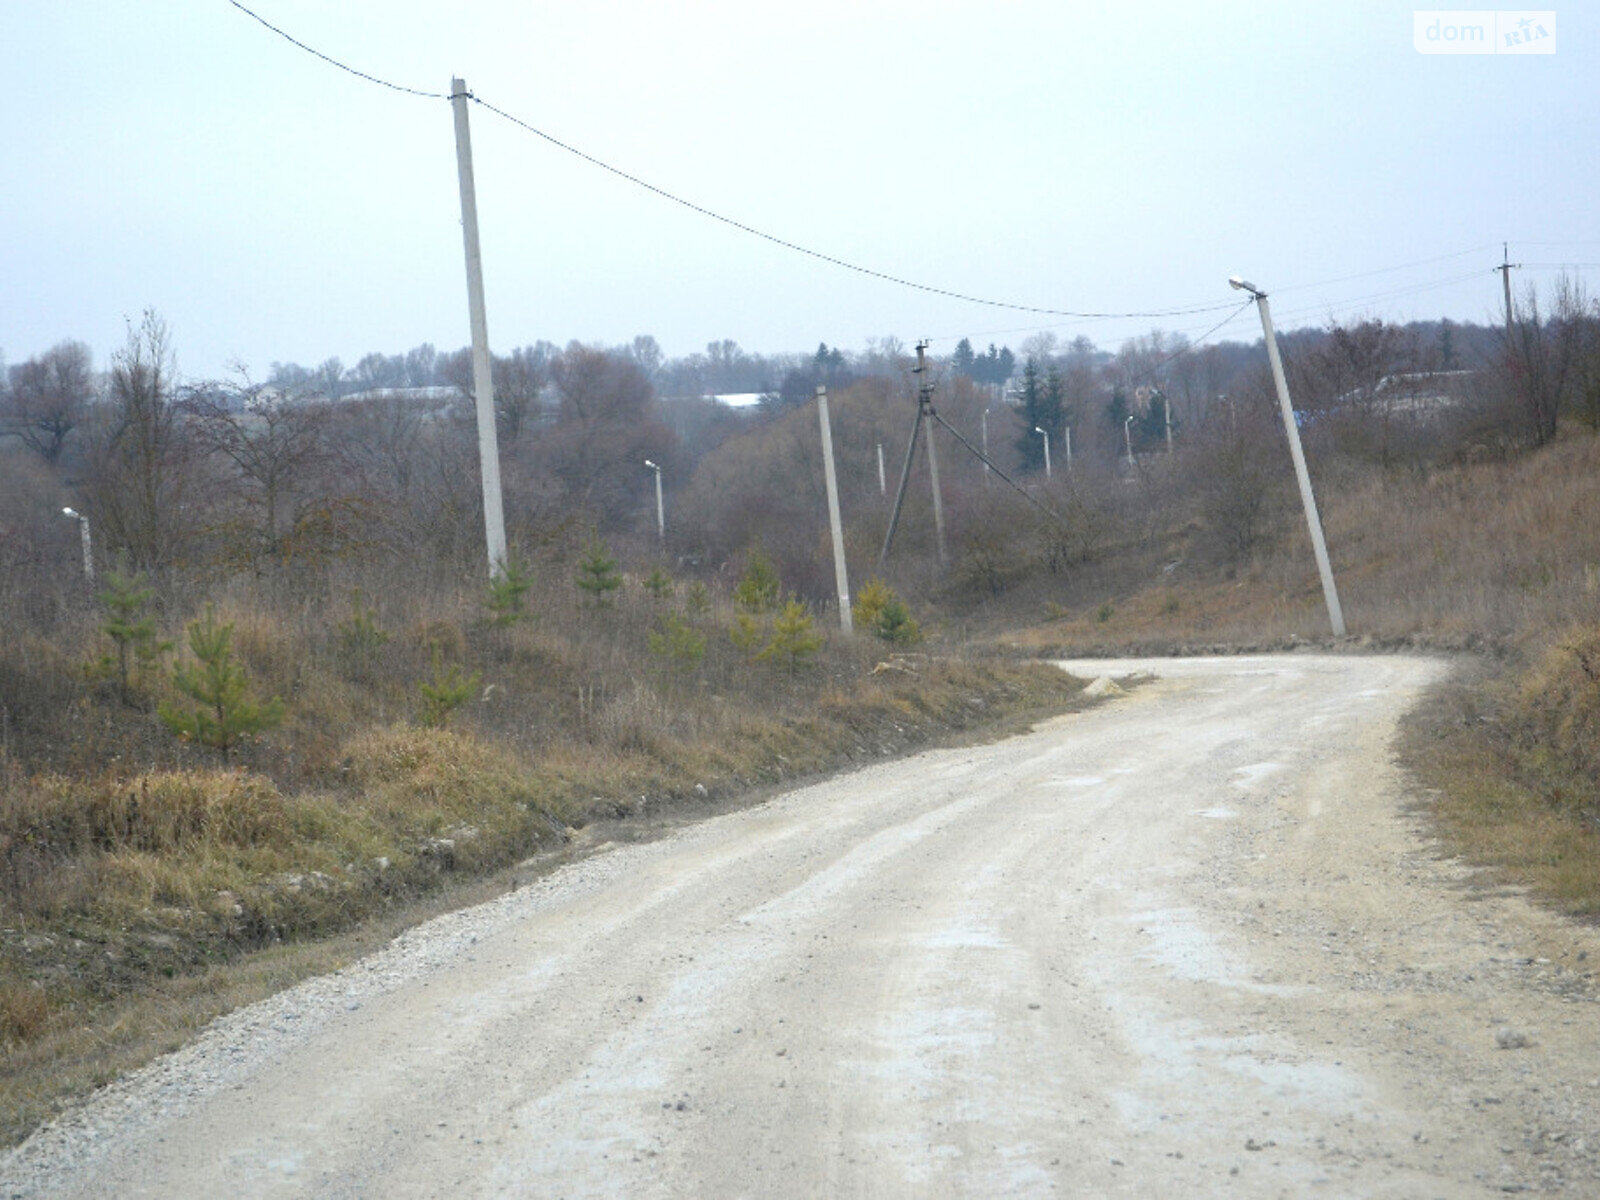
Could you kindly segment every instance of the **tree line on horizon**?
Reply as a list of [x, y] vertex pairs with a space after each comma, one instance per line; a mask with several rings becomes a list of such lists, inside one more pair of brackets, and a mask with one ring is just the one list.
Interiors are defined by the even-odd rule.
[[[335, 358], [316, 368], [274, 362], [266, 378], [179, 383], [169, 333], [157, 314], [147, 313], [102, 375], [83, 344], [69, 340], [0, 373], [0, 454], [10, 450], [0, 528], [0, 563], [59, 556], [68, 504], [91, 520], [100, 554], [146, 571], [207, 563], [265, 573], [400, 547], [444, 564], [471, 564], [480, 536], [470, 354], [423, 345], [401, 354], [368, 354], [347, 370]], [[539, 341], [493, 358], [506, 505], [530, 540], [566, 527], [634, 538], [647, 551], [654, 513], [646, 459], [661, 466], [672, 511], [667, 549], [694, 562], [721, 561], [750, 539], [794, 542], [786, 503], [760, 495], [798, 462], [815, 468], [814, 433], [784, 420], [824, 385], [841, 398], [836, 420], [844, 484], [856, 506], [878, 516], [880, 454], [896, 460], [909, 428], [912, 353], [892, 336], [855, 353], [821, 343], [812, 354], [754, 355], [725, 339], [683, 359], [667, 360], [651, 336], [615, 348]], [[1198, 346], [1158, 329], [1107, 352], [1083, 336], [1063, 344], [1050, 332], [979, 352], [967, 338], [933, 361], [940, 411], [1004, 470], [1026, 480], [1042, 472], [1046, 430], [1058, 469], [1118, 470], [1166, 447], [1169, 424], [1181, 446], [1250, 428], [1267, 438], [1273, 401], [1259, 342], [1220, 341]], [[1322, 440], [1338, 439], [1387, 466], [1421, 461], [1437, 450], [1438, 435], [1415, 420], [1422, 407], [1471, 398], [1494, 417], [1472, 437], [1543, 442], [1563, 412], [1600, 427], [1600, 316], [1573, 283], [1564, 280], [1545, 304], [1530, 292], [1512, 332], [1468, 323], [1365, 320], [1281, 335], [1295, 401]], [[789, 570], [829, 594], [819, 548], [807, 540], [786, 552]], [[704, 398], [725, 391], [759, 391], [763, 404], [737, 412]], [[441, 391], [421, 398], [385, 394], [418, 387]], [[970, 462], [952, 482], [984, 478]], [[803, 496], [820, 484], [798, 479], [790, 491]]]

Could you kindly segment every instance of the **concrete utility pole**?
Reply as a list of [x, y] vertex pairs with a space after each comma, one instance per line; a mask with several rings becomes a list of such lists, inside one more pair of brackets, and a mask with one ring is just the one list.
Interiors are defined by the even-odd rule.
[[825, 473], [825, 479], [841, 626], [844, 633], [853, 634], [853, 624], [845, 555], [826, 387], [819, 385], [816, 390]]
[[[919, 377], [917, 392], [917, 410], [908, 444], [900, 481], [880, 557], [880, 564], [885, 562], [897, 529], [911, 472], [918, 435], [924, 421], [932, 422], [935, 415], [931, 401], [933, 386], [928, 380], [925, 352], [929, 343], [925, 340], [917, 344], [918, 366], [912, 369]], [[928, 441], [928, 456], [932, 488], [939, 563], [943, 567], [946, 562], [944, 527], [936, 456], [930, 427]]]
[[1333, 633], [1338, 637], [1346, 636], [1345, 625], [1326, 546], [1322, 527], [1302, 449], [1301, 441], [1271, 320], [1266, 294], [1247, 281], [1236, 276], [1229, 279], [1230, 287], [1250, 292], [1256, 299], [1264, 333], [1264, 337], [1298, 482]]
[[1513, 335], [1514, 314], [1510, 281], [1510, 270], [1520, 268], [1522, 264], [1511, 264], [1509, 260], [1508, 243], [1503, 243], [1503, 262], [1494, 269], [1502, 274], [1504, 294], [1506, 332], [1509, 340]]
[[[942, 499], [933, 431], [931, 424], [926, 441], [935, 520], [938, 558], [941, 567], [945, 566], [947, 561], [944, 524], [942, 510]], [[914, 370], [918, 375], [919, 417], [929, 418], [933, 415], [932, 400], [933, 388], [924, 354], [929, 344], [925, 338], [916, 345], [918, 364]]]
[[664, 515], [664, 509], [661, 468], [652, 461], [647, 459], [643, 464], [653, 471], [655, 476], [655, 487], [656, 509], [658, 529], [658, 539], [663, 548], [665, 544]]
[[[1034, 431], [1042, 436], [1043, 440], [1044, 463], [1047, 481], [1051, 479], [1052, 473], [1050, 451], [1050, 441], [1048, 432], [1041, 427], [1035, 426]], [[984, 452], [987, 456], [987, 446]]]
[[451, 92], [457, 152], [472, 345], [472, 356], [487, 552], [491, 577], [499, 579], [504, 575], [507, 554], [490, 355], [488, 345], [482, 272], [467, 104], [470, 95], [463, 79], [453, 77]]
[[1164, 408], [1166, 450], [1169, 455], [1173, 452], [1173, 439], [1170, 400], [1164, 392], [1161, 395]]
[[1071, 430], [1070, 426], [1066, 426], [1064, 430], [1065, 447], [1067, 468], [1069, 475], [1072, 473], [1072, 445]]
[[878, 477], [880, 486], [880, 496], [886, 497], [886, 486], [885, 463], [882, 442], [876, 443]]

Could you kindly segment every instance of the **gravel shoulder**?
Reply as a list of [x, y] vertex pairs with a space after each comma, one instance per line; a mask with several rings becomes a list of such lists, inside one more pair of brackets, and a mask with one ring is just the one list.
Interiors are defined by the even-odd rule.
[[408, 931], [382, 953], [218, 1021], [189, 1047], [110, 1087], [0, 1159], [0, 1194], [70, 1196], [746, 1195], [1469, 1196], [1516, 1191], [1600, 1195], [1600, 1046], [1595, 971], [1600, 938], [1508, 894], [1481, 892], [1429, 843], [1392, 762], [1397, 718], [1447, 667], [1435, 659], [1299, 655], [1065, 664], [1080, 675], [1155, 673], [1155, 682], [1015, 739], [873, 766], [643, 843], [596, 853], [500, 899]]

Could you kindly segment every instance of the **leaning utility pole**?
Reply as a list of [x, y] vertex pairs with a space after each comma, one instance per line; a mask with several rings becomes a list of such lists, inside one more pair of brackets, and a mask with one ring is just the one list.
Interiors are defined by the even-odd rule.
[[1345, 637], [1346, 629], [1321, 523], [1300, 439], [1297, 421], [1290, 397], [1270, 313], [1267, 294], [1236, 275], [1228, 280], [1232, 288], [1249, 292], [1255, 299], [1262, 325], [1265, 345], [1289, 445], [1332, 630], [1336, 637]]
[[504, 574], [507, 556], [490, 355], [488, 342], [467, 103], [470, 96], [463, 79], [453, 78], [450, 98], [453, 107], [464, 240], [472, 347], [472, 360], [487, 549], [491, 577], [499, 579]]
[[[945, 532], [942, 510], [942, 499], [933, 431], [930, 426], [926, 443], [935, 520], [938, 559], [942, 568], [947, 563]], [[919, 415], [925, 413], [930, 420], [934, 415], [932, 404], [933, 387], [924, 355], [929, 343], [925, 338], [916, 345], [918, 364], [915, 370], [919, 377]]]
[[826, 387], [819, 384], [816, 389], [824, 463], [827, 500], [842, 632], [848, 634], [854, 633], [845, 555]]

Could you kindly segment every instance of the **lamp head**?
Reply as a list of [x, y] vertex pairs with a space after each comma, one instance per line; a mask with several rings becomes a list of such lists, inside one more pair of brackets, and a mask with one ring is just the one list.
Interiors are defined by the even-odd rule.
[[644, 462], [647, 468], [654, 470], [659, 470], [660, 468], [653, 461], [646, 459]]
[[1034, 432], [1047, 436], [1046, 432], [1040, 427], [1036, 425], [1034, 428]]
[[1261, 298], [1264, 294], [1250, 282], [1245, 280], [1238, 276], [1229, 276], [1229, 285], [1236, 290], [1246, 290], [1256, 297]]
[[80, 514], [76, 510], [71, 507], [64, 507], [62, 510], [63, 514], [73, 518], [79, 518]]

